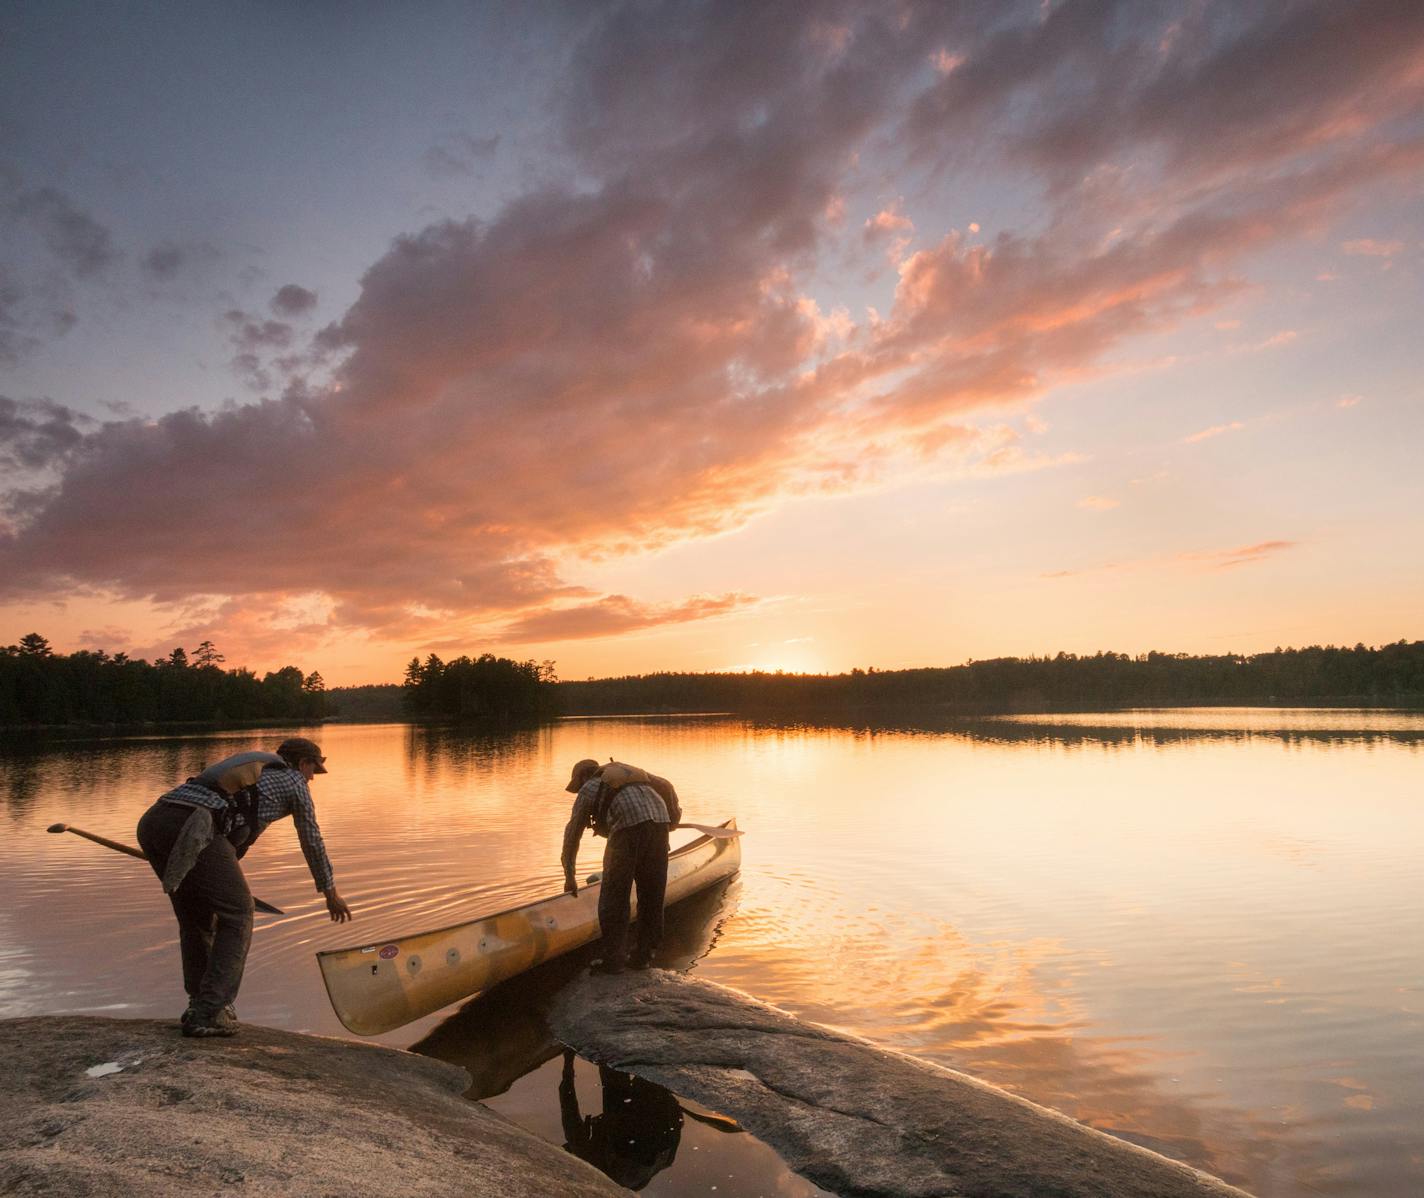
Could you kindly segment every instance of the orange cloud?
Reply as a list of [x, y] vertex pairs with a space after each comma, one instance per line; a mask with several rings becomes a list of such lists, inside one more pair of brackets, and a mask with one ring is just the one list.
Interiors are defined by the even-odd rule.
[[721, 596], [699, 596], [680, 604], [664, 606], [642, 604], [624, 595], [611, 595], [591, 603], [539, 612], [514, 622], [504, 629], [502, 639], [513, 643], [556, 641], [617, 635], [672, 624], [680, 624], [729, 614], [755, 604], [757, 600], [751, 596], [733, 593]]
[[[1205, 12], [1177, 17], [1169, 40], [1156, 10], [1063, 7], [981, 28], [957, 6], [849, 6], [832, 39], [815, 11], [698, 6], [647, 20], [628, 7], [593, 16], [565, 79], [560, 176], [579, 186], [533, 185], [487, 216], [438, 221], [398, 239], [365, 270], [355, 303], [317, 336], [232, 308], [224, 321], [243, 376], [292, 379], [275, 398], [81, 427], [58, 410], [14, 409], [3, 452], [38, 457], [43, 476], [8, 490], [0, 518], [0, 599], [89, 589], [170, 604], [209, 603], [183, 627], [265, 643], [298, 637], [439, 635], [480, 624], [520, 637], [591, 636], [722, 614], [751, 600], [695, 597], [665, 607], [587, 592], [568, 563], [637, 552], [734, 528], [787, 498], [876, 486], [947, 454], [971, 470], [1025, 469], [1067, 460], [975, 434], [973, 413], [1024, 403], [1058, 381], [1102, 368], [1129, 339], [1199, 317], [1239, 292], [1247, 255], [1323, 228], [1359, 192], [1417, 178], [1424, 147], [1393, 122], [1420, 100], [1424, 6], [1313, 5], [1221, 23]], [[814, 291], [825, 271], [882, 269], [863, 229], [839, 229], [826, 217], [906, 163], [953, 168], [971, 150], [1032, 179], [1045, 196], [1024, 234], [1007, 230], [978, 245], [950, 232], [899, 263], [891, 308], [860, 326]], [[943, 47], [948, 73], [926, 72], [926, 47]], [[909, 222], [890, 208], [877, 216], [890, 235]], [[1243, 426], [1236, 422], [1192, 435], [1191, 442]]]

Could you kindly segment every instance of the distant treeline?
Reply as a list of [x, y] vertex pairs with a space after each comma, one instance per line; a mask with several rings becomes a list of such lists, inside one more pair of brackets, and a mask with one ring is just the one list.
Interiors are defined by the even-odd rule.
[[403, 685], [403, 698], [406, 711], [411, 717], [465, 720], [488, 719], [503, 721], [545, 718], [559, 713], [553, 662], [516, 661], [486, 653], [474, 659], [464, 655], [445, 663], [433, 653], [422, 663], [417, 657], [408, 664]]
[[327, 710], [329, 715], [344, 720], [363, 722], [379, 722], [400, 721], [406, 719], [409, 713], [404, 701], [405, 689], [400, 683], [389, 683], [330, 688], [327, 692]]
[[189, 655], [181, 646], [154, 662], [98, 651], [81, 651], [67, 655], [54, 653], [46, 637], [31, 632], [16, 644], [0, 647], [0, 725], [118, 724], [148, 722], [240, 722], [264, 720], [317, 720], [325, 714], [325, 687], [319, 672], [306, 673], [292, 665], [259, 677], [248, 669], [223, 670], [224, 657], [206, 640]]
[[1387, 704], [1424, 704], [1424, 641], [1402, 641], [1376, 648], [1319, 646], [1249, 655], [1195, 656], [1154, 652], [1137, 656], [1109, 652], [971, 661], [961, 666], [887, 671], [857, 669], [843, 675], [666, 673], [574, 682], [557, 682], [553, 662], [519, 661], [493, 656], [411, 659], [403, 683], [326, 690], [320, 674], [289, 666], [259, 677], [249, 669], [222, 669], [223, 657], [209, 641], [150, 662], [95, 650], [57, 655], [43, 636], [34, 632], [0, 649], [0, 726], [285, 720], [313, 721], [332, 714], [348, 720], [434, 719], [518, 721], [567, 714], [709, 711], [781, 713], [937, 708], [968, 713], [1180, 704], [1365, 702]]
[[1053, 657], [1005, 658], [969, 662], [961, 666], [884, 671], [858, 669], [840, 675], [806, 675], [762, 672], [715, 674], [666, 673], [557, 684], [561, 709], [566, 715], [688, 711], [781, 712], [943, 706], [970, 712], [1014, 711], [1210, 703], [1242, 704], [1341, 701], [1399, 704], [1424, 703], [1424, 641], [1399, 642], [1377, 648], [1318, 646], [1248, 655], [1196, 656], [1155, 652], [1134, 656], [1103, 651], [1088, 657], [1062, 653]]

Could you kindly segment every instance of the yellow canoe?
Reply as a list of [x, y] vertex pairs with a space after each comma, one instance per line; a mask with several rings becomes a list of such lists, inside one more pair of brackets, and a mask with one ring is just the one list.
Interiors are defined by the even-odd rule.
[[[332, 1006], [343, 1025], [354, 1034], [368, 1036], [390, 1031], [489, 988], [536, 965], [580, 947], [598, 937], [597, 904], [601, 886], [597, 883], [581, 888], [577, 896], [561, 895], [445, 928], [360, 946], [317, 953], [317, 959]], [[674, 903], [737, 872], [740, 867], [740, 837], [718, 838], [702, 836], [671, 852], [665, 902]], [[735, 829], [734, 819], [720, 826]]]

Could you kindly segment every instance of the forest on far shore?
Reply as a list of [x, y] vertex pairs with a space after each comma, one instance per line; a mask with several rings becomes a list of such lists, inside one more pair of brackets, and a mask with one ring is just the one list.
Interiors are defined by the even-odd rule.
[[14, 645], [0, 646], [0, 726], [199, 722], [415, 720], [508, 721], [579, 715], [720, 711], [766, 715], [855, 711], [930, 711], [971, 714], [1194, 704], [1370, 704], [1424, 706], [1424, 641], [1353, 647], [1314, 646], [1246, 655], [1199, 656], [1154, 652], [1134, 656], [1111, 652], [971, 661], [959, 666], [895, 670], [859, 669], [836, 675], [769, 673], [667, 673], [557, 682], [553, 662], [514, 661], [487, 653], [444, 661], [434, 656], [408, 663], [403, 682], [327, 689], [319, 673], [290, 665], [260, 676], [246, 668], [226, 669], [212, 641], [148, 662], [98, 650], [56, 654], [45, 637], [33, 632]]
[[40, 633], [29, 633], [14, 644], [0, 646], [0, 727], [17, 728], [147, 724], [190, 724], [315, 723], [335, 714], [343, 719], [404, 720], [528, 721], [557, 715], [552, 663], [518, 662], [488, 654], [443, 662], [434, 655], [407, 666], [405, 683], [328, 690], [320, 673], [289, 665], [260, 676], [248, 668], [224, 668], [225, 656], [207, 639], [190, 652], [180, 646], [153, 662], [96, 649], [61, 655]]
[[892, 670], [858, 669], [835, 675], [767, 673], [668, 673], [558, 683], [560, 710], [570, 715], [701, 711], [773, 713], [875, 709], [940, 708], [971, 713], [1201, 704], [1346, 703], [1424, 705], [1424, 641], [1401, 641], [1376, 648], [1316, 646], [1246, 655], [1197, 656], [1156, 651], [1136, 656], [1111, 652], [973, 661], [954, 667]]
[[101, 650], [83, 650], [67, 655], [55, 653], [47, 639], [38, 633], [29, 633], [17, 643], [0, 647], [0, 726], [45, 726], [163, 722], [242, 723], [267, 720], [313, 722], [325, 716], [327, 691], [321, 675], [290, 665], [258, 677], [251, 669], [222, 669], [225, 658], [210, 641], [204, 641], [190, 654], [176, 646], [169, 655], [151, 662]]

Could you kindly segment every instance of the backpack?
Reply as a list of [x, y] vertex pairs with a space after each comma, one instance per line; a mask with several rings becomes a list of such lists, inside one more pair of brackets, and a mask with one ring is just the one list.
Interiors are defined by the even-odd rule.
[[237, 857], [241, 859], [263, 831], [257, 816], [259, 796], [257, 782], [264, 769], [292, 769], [286, 760], [275, 754], [261, 751], [248, 751], [231, 756], [208, 767], [188, 781], [205, 787], [222, 797], [226, 804], [225, 808], [214, 813], [216, 830], [234, 844]]
[[646, 770], [622, 763], [610, 761], [594, 775], [600, 781], [600, 789], [595, 804], [592, 822], [594, 834], [606, 838], [609, 834], [609, 819], [612, 803], [624, 786], [635, 784], [648, 785], [661, 796], [671, 818], [677, 804], [676, 791], [666, 779], [649, 774]]

